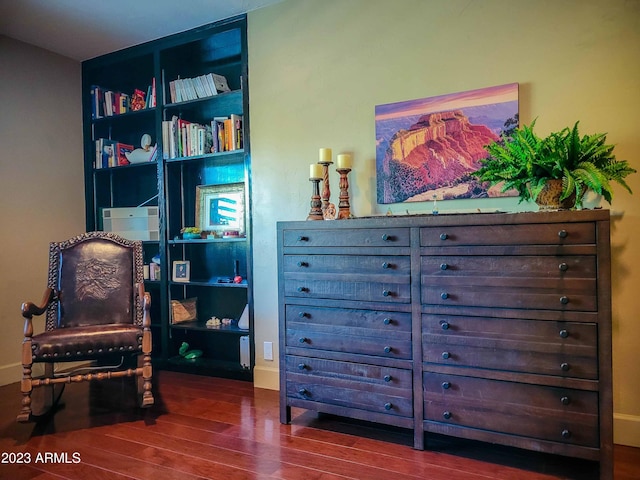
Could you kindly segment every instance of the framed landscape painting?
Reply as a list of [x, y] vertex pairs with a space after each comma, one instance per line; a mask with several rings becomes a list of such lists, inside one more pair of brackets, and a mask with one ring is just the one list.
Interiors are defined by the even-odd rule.
[[421, 99], [375, 106], [377, 199], [379, 204], [464, 198], [513, 195], [513, 193], [502, 193], [495, 187], [489, 189], [470, 174], [480, 168], [482, 159], [488, 157], [484, 147], [492, 141], [498, 141], [503, 133], [507, 134], [518, 126], [518, 83], [503, 85]]

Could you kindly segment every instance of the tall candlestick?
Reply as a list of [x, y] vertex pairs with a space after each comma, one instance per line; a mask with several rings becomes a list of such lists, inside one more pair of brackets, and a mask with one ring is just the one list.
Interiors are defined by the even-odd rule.
[[323, 186], [321, 200], [322, 198], [322, 210], [324, 214], [330, 206], [330, 199], [331, 191], [330, 193], [329, 170], [329, 166], [333, 163], [331, 159], [331, 149], [320, 149], [320, 159], [319, 163], [322, 167], [323, 171]]
[[339, 188], [340, 188], [339, 203], [338, 220], [351, 218], [351, 216], [348, 190], [349, 186], [347, 175], [352, 170], [349, 168], [338, 168], [337, 170], [340, 175]]

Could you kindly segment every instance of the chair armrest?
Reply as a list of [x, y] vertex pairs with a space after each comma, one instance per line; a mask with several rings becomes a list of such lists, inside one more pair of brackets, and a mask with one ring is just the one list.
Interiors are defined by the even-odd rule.
[[50, 288], [46, 288], [40, 307], [31, 302], [26, 302], [22, 304], [21, 309], [23, 318], [25, 319], [24, 332], [25, 337], [30, 337], [33, 335], [32, 318], [34, 315], [38, 316], [44, 313], [51, 302], [53, 301], [55, 292]]

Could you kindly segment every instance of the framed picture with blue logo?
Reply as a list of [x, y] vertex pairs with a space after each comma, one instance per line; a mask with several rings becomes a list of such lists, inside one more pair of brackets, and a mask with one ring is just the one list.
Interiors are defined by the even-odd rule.
[[210, 235], [217, 237], [243, 237], [245, 232], [245, 191], [243, 183], [234, 183], [232, 184], [210, 185], [200, 185], [196, 187], [196, 220], [201, 231], [206, 232]]

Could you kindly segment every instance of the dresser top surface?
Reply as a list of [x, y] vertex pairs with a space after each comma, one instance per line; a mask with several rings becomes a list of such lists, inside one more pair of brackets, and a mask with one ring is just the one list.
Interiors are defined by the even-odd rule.
[[603, 209], [585, 210], [540, 212], [498, 213], [477, 213], [445, 214], [434, 215], [430, 214], [412, 215], [386, 215], [329, 221], [277, 221], [277, 229], [328, 229], [385, 227], [419, 227], [463, 225], [495, 225], [580, 222], [609, 221], [611, 211]]

